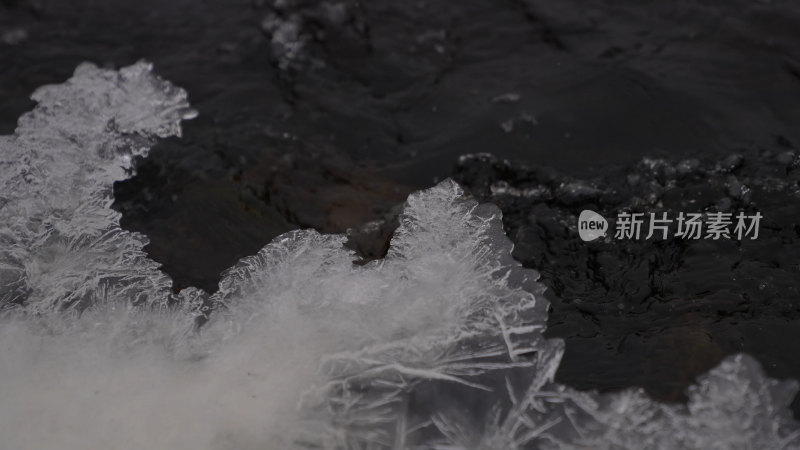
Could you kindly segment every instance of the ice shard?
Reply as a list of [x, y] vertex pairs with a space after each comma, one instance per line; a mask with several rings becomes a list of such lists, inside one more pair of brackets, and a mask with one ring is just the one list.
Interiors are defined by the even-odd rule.
[[449, 410], [457, 411], [471, 404], [482, 406], [468, 413], [473, 432], [497, 406], [497, 390], [506, 391], [506, 376], [521, 380], [532, 374], [544, 381], [549, 380], [557, 366], [561, 343], [543, 339], [547, 305], [536, 271], [523, 268], [510, 257], [511, 244], [504, 234], [498, 208], [466, 199], [458, 184], [448, 180], [429, 190], [410, 195], [386, 258], [361, 266], [351, 264], [356, 257], [343, 247], [344, 236], [323, 236], [314, 231], [300, 231], [284, 236], [228, 271], [213, 299], [221, 313], [214, 316], [205, 333], [227, 324], [230, 329], [251, 322], [303, 321], [305, 333], [318, 335], [315, 351], [321, 353], [315, 385], [302, 393], [303, 419], [319, 425], [304, 430], [302, 441], [329, 448], [401, 448], [429, 444], [440, 435], [434, 416], [446, 422]]

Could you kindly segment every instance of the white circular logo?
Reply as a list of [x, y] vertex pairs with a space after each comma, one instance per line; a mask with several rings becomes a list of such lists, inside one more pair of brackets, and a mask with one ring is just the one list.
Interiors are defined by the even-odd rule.
[[608, 229], [608, 223], [606, 219], [599, 214], [591, 210], [584, 210], [579, 214], [578, 225], [578, 230], [580, 237], [583, 241], [592, 241], [606, 235], [605, 234]]

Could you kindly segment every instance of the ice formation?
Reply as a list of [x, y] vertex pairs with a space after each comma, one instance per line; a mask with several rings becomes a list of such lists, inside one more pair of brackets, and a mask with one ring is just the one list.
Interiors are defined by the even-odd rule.
[[[409, 197], [386, 258], [361, 266], [353, 264], [354, 255], [342, 245], [346, 237], [303, 230], [285, 234], [227, 271], [213, 296], [192, 287], [172, 296], [169, 280], [141, 250], [145, 238], [119, 229], [118, 214], [110, 209], [112, 182], [125, 176], [132, 155], [145, 154], [153, 138], [180, 134], [179, 121], [192, 115], [185, 92], [154, 76], [148, 64], [140, 63], [116, 72], [83, 64], [66, 84], [42, 88], [33, 95], [40, 105], [22, 118], [14, 136], [2, 138], [2, 247], [0, 255], [0, 303], [5, 313], [0, 325], [0, 449], [189, 449], [259, 449], [312, 448], [338, 449], [717, 448], [799, 448], [798, 428], [785, 407], [797, 390], [796, 383], [767, 379], [753, 360], [743, 355], [727, 359], [690, 390], [688, 406], [662, 405], [635, 391], [604, 395], [577, 392], [552, 381], [563, 351], [562, 341], [543, 339], [547, 305], [537, 273], [513, 261], [497, 207], [472, 201], [450, 180]], [[206, 314], [210, 320], [197, 330], [194, 318]]]
[[160, 301], [168, 291], [171, 282], [142, 251], [147, 238], [120, 230], [119, 214], [111, 209], [113, 182], [124, 178], [134, 156], [146, 154], [155, 137], [180, 135], [179, 121], [193, 114], [184, 91], [153, 75], [149, 64], [143, 62], [118, 71], [102, 70], [88, 63], [79, 66], [70, 80], [59, 86], [43, 86], [31, 96], [38, 104], [35, 110], [22, 116], [13, 135], [0, 137], [0, 288], [0, 308], [21, 304], [30, 312], [42, 313], [68, 308], [80, 308], [110, 299], [138, 304]]

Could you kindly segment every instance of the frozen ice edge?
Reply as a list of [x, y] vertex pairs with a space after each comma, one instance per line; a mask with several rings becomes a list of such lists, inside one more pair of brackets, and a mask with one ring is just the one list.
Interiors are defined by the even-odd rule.
[[0, 308], [23, 304], [28, 313], [44, 314], [67, 308], [79, 309], [113, 298], [115, 303], [124, 298], [133, 305], [150, 304], [164, 299], [171, 283], [141, 249], [148, 242], [143, 235], [123, 231], [119, 226], [119, 214], [111, 209], [113, 182], [125, 178], [133, 157], [146, 155], [156, 137], [180, 136], [180, 120], [197, 114], [189, 108], [186, 92], [152, 74], [150, 63], [141, 62], [118, 71], [104, 70], [86, 62], [78, 66], [72, 78], [63, 84], [39, 87], [31, 97], [39, 103], [34, 110], [21, 116], [14, 135], [0, 137], [0, 238], [0, 249]]
[[[377, 448], [452, 449], [583, 448], [633, 449], [644, 448], [798, 448], [798, 427], [786, 408], [798, 389], [796, 382], [767, 379], [754, 359], [745, 355], [729, 357], [690, 388], [686, 407], [651, 402], [639, 389], [606, 395], [578, 392], [552, 382], [564, 349], [561, 340], [543, 338], [547, 304], [537, 273], [514, 262], [498, 208], [466, 198], [458, 185], [450, 180], [410, 196], [386, 259], [354, 267], [352, 253], [341, 246], [345, 237], [304, 230], [287, 233], [227, 271], [213, 297], [193, 287], [175, 296], [169, 293], [170, 281], [142, 251], [146, 237], [119, 229], [119, 214], [110, 209], [113, 181], [124, 178], [132, 155], [145, 155], [155, 137], [180, 136], [180, 120], [193, 116], [185, 92], [152, 74], [152, 66], [143, 62], [114, 72], [84, 63], [65, 84], [40, 88], [33, 95], [39, 106], [21, 118], [15, 135], [0, 138], [0, 243], [0, 400], [0, 448]], [[193, 321], [209, 303], [217, 310], [198, 333]]]

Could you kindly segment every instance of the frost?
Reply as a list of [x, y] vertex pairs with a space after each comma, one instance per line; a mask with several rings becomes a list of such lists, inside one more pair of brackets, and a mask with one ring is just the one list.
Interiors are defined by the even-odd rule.
[[[729, 357], [691, 388], [687, 406], [658, 404], [637, 390], [605, 395], [577, 392], [552, 381], [564, 351], [562, 341], [543, 338], [548, 304], [536, 272], [511, 259], [511, 243], [504, 234], [499, 208], [470, 199], [450, 180], [409, 197], [386, 258], [360, 266], [352, 263], [356, 256], [343, 246], [346, 237], [303, 230], [286, 233], [226, 271], [215, 295], [191, 287], [171, 296], [169, 280], [142, 251], [144, 237], [122, 231], [110, 206], [112, 182], [125, 176], [132, 156], [146, 154], [153, 138], [180, 134], [179, 121], [191, 116], [185, 92], [152, 75], [150, 65], [140, 63], [117, 72], [83, 64], [66, 84], [42, 88], [33, 95], [40, 105], [22, 118], [15, 135], [1, 139], [0, 181], [3, 187], [0, 263], [0, 299], [6, 310], [0, 324], [0, 448], [217, 449], [280, 448], [367, 449], [479, 449], [798, 448], [798, 427], [786, 409], [798, 385], [767, 379], [751, 357]], [[208, 322], [198, 329], [194, 324], [201, 314]]]
[[180, 119], [191, 118], [186, 92], [151, 74], [151, 64], [142, 62], [118, 71], [104, 70], [90, 64], [81, 64], [65, 84], [40, 87], [31, 97], [39, 104], [33, 111], [22, 116], [14, 135], [0, 137], [0, 300], [0, 309], [22, 304], [28, 312], [44, 313], [70, 307], [81, 308], [109, 299], [137, 304], [146, 304], [163, 301], [171, 282], [141, 250], [146, 243], [146, 237], [119, 229], [119, 213], [110, 209], [113, 182], [125, 178], [133, 157], [146, 154], [155, 137], [180, 136]]
[[[300, 231], [284, 236], [227, 272], [213, 301], [222, 314], [215, 315], [204, 334], [223, 328], [228, 336], [253, 322], [278, 326], [288, 320], [302, 321], [306, 329], [320, 336], [315, 352], [323, 351], [316, 384], [302, 393], [302, 404], [308, 420], [324, 425], [303, 430], [304, 440], [329, 448], [390, 447], [424, 440], [435, 428], [431, 415], [456, 404], [418, 399], [419, 407], [409, 410], [408, 404], [419, 391], [434, 390], [485, 397], [491, 403], [495, 373], [528, 371], [542, 361], [534, 355], [560, 346], [560, 342], [544, 340], [539, 332], [544, 328], [546, 301], [537, 297], [543, 290], [534, 271], [521, 268], [510, 256], [511, 243], [504, 237], [498, 208], [463, 199], [463, 192], [453, 181], [445, 181], [435, 188], [410, 196], [386, 259], [362, 266], [352, 265], [355, 255], [343, 248], [343, 236], [324, 236], [312, 231]], [[547, 368], [551, 374], [557, 365]]]
[[650, 400], [639, 390], [631, 390], [618, 394], [598, 396], [590, 401], [576, 397], [567, 391], [559, 396], [571, 410], [568, 431], [544, 437], [547, 444], [541, 448], [637, 449], [642, 448], [681, 449], [771, 449], [798, 448], [800, 432], [787, 407], [799, 389], [794, 381], [779, 382], [765, 377], [755, 360], [748, 356], [738, 355], [726, 359], [688, 391], [689, 401], [686, 406], [665, 405]]
[[313, 387], [303, 389], [299, 419], [304, 425], [296, 441], [319, 448], [551, 449], [590, 448], [627, 449], [650, 448], [797, 448], [797, 427], [786, 406], [798, 389], [795, 382], [779, 382], [766, 378], [754, 360], [745, 356], [730, 357], [690, 389], [688, 406], [665, 405], [651, 400], [639, 390], [605, 395], [578, 392], [552, 382], [564, 350], [561, 341], [543, 339], [547, 305], [535, 272], [521, 267], [510, 256], [511, 245], [503, 232], [498, 209], [466, 199], [459, 187], [449, 179], [436, 187], [410, 196], [386, 258], [361, 267], [349, 263], [355, 256], [342, 248], [342, 236], [324, 236], [312, 231], [294, 232], [265, 247], [258, 255], [243, 260], [228, 272], [214, 301], [225, 312], [213, 319], [208, 329], [236, 330], [286, 322], [287, 317], [309, 321], [302, 330], [314, 330], [318, 362]]

